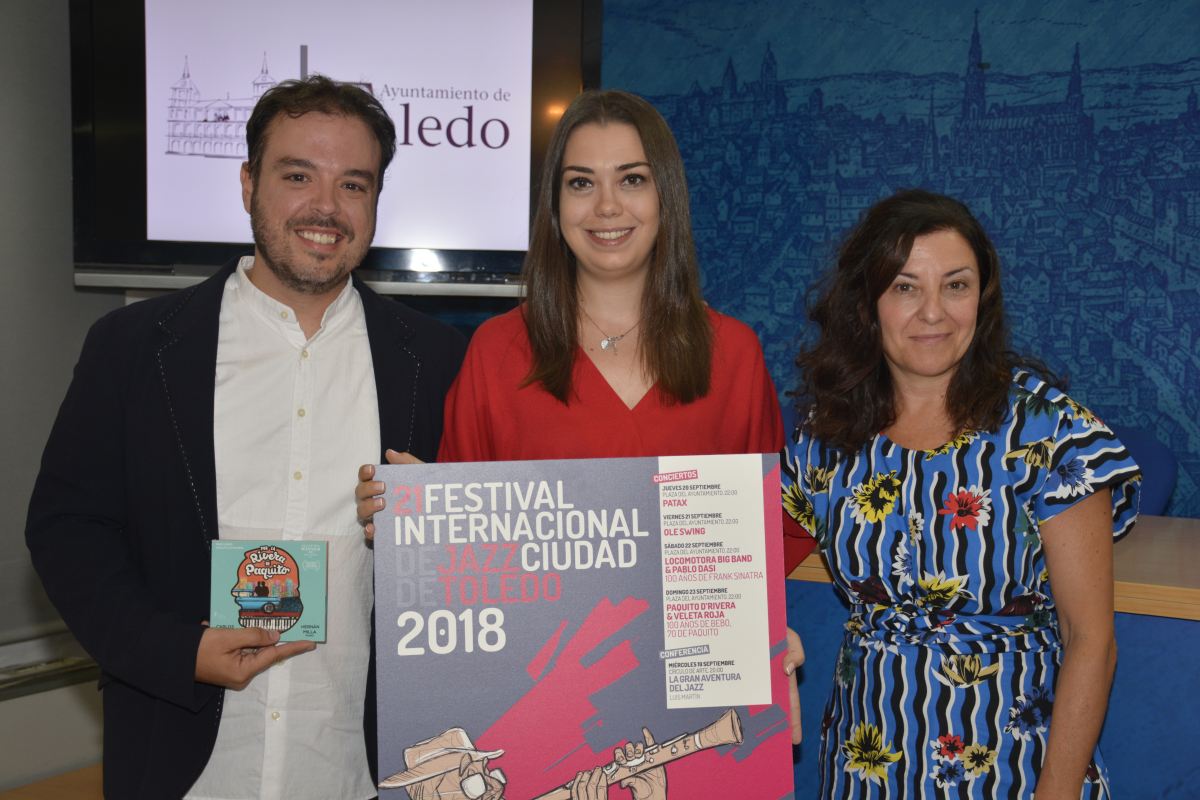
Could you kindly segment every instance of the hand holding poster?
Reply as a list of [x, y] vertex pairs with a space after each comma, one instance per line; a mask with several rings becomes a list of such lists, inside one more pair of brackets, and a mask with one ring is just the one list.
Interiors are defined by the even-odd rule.
[[387, 486], [387, 507], [376, 516], [376, 625], [381, 797], [408, 797], [531, 798], [781, 798], [793, 796], [786, 686], [782, 665], [785, 641], [778, 463], [775, 454], [384, 466], [376, 474]]

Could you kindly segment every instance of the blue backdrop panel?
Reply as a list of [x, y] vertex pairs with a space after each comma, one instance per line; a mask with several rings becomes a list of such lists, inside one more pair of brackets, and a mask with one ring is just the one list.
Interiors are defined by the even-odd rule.
[[761, 337], [780, 392], [794, 385], [793, 357], [807, 330], [804, 311], [812, 288], [844, 233], [868, 205], [901, 187], [922, 186], [961, 197], [979, 215], [998, 246], [1006, 271], [1003, 283], [1017, 347], [1070, 374], [1072, 395], [1112, 422], [1147, 428], [1175, 450], [1181, 465], [1168, 514], [1200, 517], [1200, 43], [1200, 15], [1193, 0], [1133, 4], [1111, 0], [987, 3], [976, 9], [958, 2], [718, 0], [665, 3], [648, 0], [605, 0], [603, 84], [646, 94], [666, 116], [678, 138], [688, 170], [697, 242], [709, 303], [751, 324]]

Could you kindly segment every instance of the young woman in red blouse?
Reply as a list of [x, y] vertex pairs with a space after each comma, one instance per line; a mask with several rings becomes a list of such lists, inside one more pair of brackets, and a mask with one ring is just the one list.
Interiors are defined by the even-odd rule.
[[756, 335], [745, 325], [708, 308], [701, 299], [683, 164], [664, 119], [644, 100], [621, 91], [584, 92], [563, 115], [548, 150], [524, 273], [527, 302], [479, 327], [446, 404], [446, 427], [438, 460], [456, 461], [602, 457], [777, 451], [784, 441], [778, 404]]
[[[684, 168], [675, 140], [662, 116], [645, 100], [621, 91], [587, 91], [577, 97], [557, 124], [544, 164], [529, 249], [522, 269], [527, 298], [518, 308], [483, 323], [472, 337], [463, 367], [447, 397], [439, 461], [480, 461], [777, 452], [784, 443], [780, 406], [757, 339], [751, 328], [706, 306], [701, 296]], [[372, 537], [371, 515], [382, 506], [382, 483], [373, 481], [373, 466], [363, 466], [357, 491], [359, 517]], [[812, 544], [789, 547], [789, 561], [804, 557]], [[803, 660], [798, 640], [794, 640], [793, 667]], [[407, 454], [388, 453], [394, 464], [412, 460]]]

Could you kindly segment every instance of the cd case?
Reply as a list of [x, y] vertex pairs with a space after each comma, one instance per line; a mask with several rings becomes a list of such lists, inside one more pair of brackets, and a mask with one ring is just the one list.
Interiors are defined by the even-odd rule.
[[210, 626], [214, 628], [260, 628], [279, 632], [281, 641], [326, 641], [327, 542], [307, 540], [213, 540], [212, 545], [212, 563], [210, 589]]

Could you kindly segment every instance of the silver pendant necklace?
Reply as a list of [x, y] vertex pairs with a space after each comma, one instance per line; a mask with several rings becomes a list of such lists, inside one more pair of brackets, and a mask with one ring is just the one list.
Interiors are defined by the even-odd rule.
[[580, 310], [588, 321], [604, 336], [599, 342], [599, 346], [602, 351], [610, 351], [615, 354], [617, 353], [616, 345], [636, 328], [641, 321], [637, 322], [624, 332], [616, 335], [608, 335], [590, 316], [584, 308], [580, 305]]

